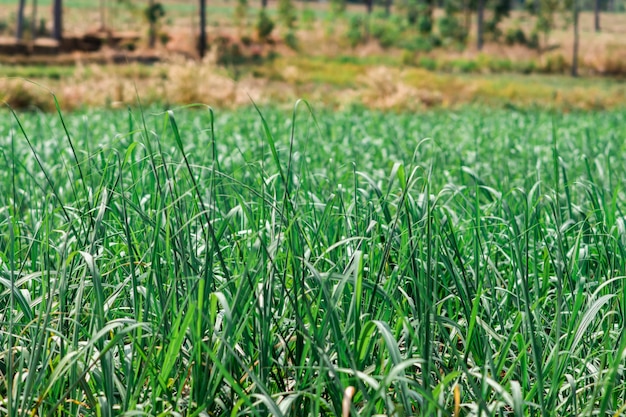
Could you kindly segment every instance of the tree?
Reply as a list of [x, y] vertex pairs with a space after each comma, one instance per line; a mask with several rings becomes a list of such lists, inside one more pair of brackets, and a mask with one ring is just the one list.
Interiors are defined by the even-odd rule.
[[478, 0], [477, 11], [477, 50], [481, 50], [483, 46], [484, 24], [484, 12], [485, 0]]
[[61, 41], [63, 36], [63, 11], [62, 0], [53, 0], [53, 36], [57, 41]]
[[100, 0], [99, 2], [100, 26], [100, 30], [105, 30], [106, 26], [106, 0]]
[[368, 15], [372, 13], [373, 5], [373, 0], [364, 0], [366, 7]]
[[149, 24], [149, 47], [154, 48], [156, 41], [157, 30], [157, 26], [160, 20], [165, 14], [165, 10], [162, 4], [153, 0], [149, 0], [148, 5], [144, 11], [145, 17]]
[[572, 55], [572, 61], [571, 74], [574, 78], [578, 76], [578, 65], [579, 43], [579, 7], [578, 0], [571, 0], [571, 11], [572, 9], [574, 39]]
[[279, 0], [278, 9], [278, 13], [280, 18], [285, 25], [289, 28], [293, 27], [297, 18], [295, 8], [291, 0]]
[[33, 3], [31, 13], [31, 38], [33, 42], [36, 39], [37, 35], [37, 0], [33, 0]]
[[595, 0], [594, 5], [594, 25], [596, 33], [601, 31], [600, 26], [600, 9], [601, 3], [600, 5], [601, 0]]
[[262, 9], [266, 9], [268, 4], [268, 0], [261, 0], [261, 3]]
[[341, 14], [345, 12], [346, 8], [346, 0], [331, 0], [331, 9], [334, 14]]
[[149, 0], [149, 4], [147, 9], [146, 14], [149, 24], [149, 47], [154, 49], [156, 37], [156, 31], [155, 26], [156, 22], [155, 13], [154, 15], [155, 5], [154, 0]]
[[[537, 17], [535, 25], [535, 30], [539, 33], [543, 34], [543, 45], [548, 45], [549, 41], [549, 35], [555, 24], [556, 16], [562, 8], [561, 1], [557, 0], [540, 0], [538, 5], [534, 9], [531, 9], [531, 12], [537, 11], [536, 12]], [[539, 48], [540, 53], [542, 48]]]
[[206, 0], [199, 0], [200, 12], [200, 36], [198, 44], [199, 52], [200, 59], [204, 58], [206, 50], [207, 45], [206, 40]]
[[24, 14], [25, 0], [20, 0], [19, 2], [17, 15], [16, 34], [16, 40], [19, 41], [21, 40], [23, 36], [24, 22]]

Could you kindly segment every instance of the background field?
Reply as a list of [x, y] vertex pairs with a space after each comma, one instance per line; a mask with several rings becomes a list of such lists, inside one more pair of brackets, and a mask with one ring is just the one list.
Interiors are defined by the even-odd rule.
[[[249, 106], [248, 94], [257, 102], [289, 106], [299, 97], [337, 108], [359, 105], [375, 109], [411, 110], [431, 108], [454, 108], [470, 103], [499, 107], [512, 106], [531, 108], [537, 105], [563, 110], [616, 108], [623, 106], [625, 95], [622, 76], [626, 71], [626, 15], [621, 12], [603, 12], [601, 16], [602, 32], [593, 31], [593, 12], [581, 12], [580, 72], [588, 82], [571, 81], [566, 76], [570, 68], [573, 33], [566, 12], [558, 14], [557, 23], [546, 40], [541, 37], [542, 49], [504, 42], [510, 31], [522, 30], [529, 39], [537, 19], [522, 10], [514, 10], [501, 24], [501, 36], [498, 41], [487, 40], [482, 52], [475, 47], [476, 26], [472, 24], [465, 47], [453, 44], [434, 49], [412, 29], [405, 26], [401, 11], [393, 10], [392, 24], [382, 18], [382, 6], [376, 6], [370, 23], [373, 33], [379, 30], [387, 37], [360, 34], [357, 44], [351, 45], [351, 26], [357, 17], [365, 18], [365, 6], [351, 3], [343, 16], [337, 18], [330, 13], [328, 4], [295, 2], [297, 20], [294, 29], [287, 29], [279, 20], [276, 2], [270, 2], [268, 12], [276, 24], [269, 43], [258, 41], [256, 27], [259, 7], [256, 1], [250, 3], [243, 18], [236, 18], [234, 2], [211, 2], [208, 9], [209, 56], [201, 63], [193, 61], [199, 28], [195, 3], [171, 0], [163, 2], [166, 14], [159, 30], [160, 37], [155, 49], [147, 49], [147, 26], [139, 3], [133, 9], [116, 2], [106, 2], [105, 26], [110, 29], [139, 35], [140, 39], [122, 51], [105, 49], [97, 53], [81, 53], [38, 57], [0, 56], [0, 97], [15, 107], [34, 107], [50, 111], [54, 107], [46, 89], [34, 88], [20, 79], [33, 80], [54, 91], [65, 109], [78, 109], [86, 107], [117, 107], [136, 104], [136, 88], [146, 104], [168, 105], [201, 102], [217, 107]], [[96, 2], [65, 1], [65, 28], [68, 35], [100, 30], [101, 18]], [[12, 35], [15, 7], [9, 0], [2, 0], [7, 7], [0, 7], [0, 22], [5, 22], [5, 40]], [[50, 1], [39, 2], [39, 15], [50, 30]], [[160, 60], [155, 66], [113, 64], [143, 60]], [[437, 20], [444, 14], [438, 8], [434, 13]], [[395, 26], [403, 26], [401, 34]]]

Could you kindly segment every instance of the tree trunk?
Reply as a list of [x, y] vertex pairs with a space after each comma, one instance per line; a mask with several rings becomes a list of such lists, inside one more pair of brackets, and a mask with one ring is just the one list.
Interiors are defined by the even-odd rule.
[[268, 0], [261, 0], [261, 5], [263, 9], [267, 8], [268, 2]]
[[[155, 18], [150, 18], [149, 25], [149, 48], [152, 49], [155, 47], [156, 41], [156, 23]], [[149, 5], [148, 5], [150, 12], [151, 13], [155, 13], [153, 12], [154, 8], [154, 0], [149, 0]]]
[[391, 12], [391, 4], [392, 0], [385, 0], [384, 5], [385, 9], [385, 13], [387, 17], [390, 16]]
[[579, 17], [578, 0], [573, 0], [573, 25], [574, 35], [573, 52], [572, 61], [571, 74], [574, 78], [578, 76], [578, 63], [579, 41]]
[[595, 29], [596, 33], [601, 31], [600, 26], [600, 1], [602, 0], [595, 0], [594, 11], [594, 21]]
[[200, 59], [204, 58], [206, 50], [207, 45], [206, 40], [206, 0], [200, 0], [200, 35], [198, 44], [199, 52]]
[[54, 0], [53, 5], [53, 36], [57, 41], [61, 41], [63, 36], [63, 11], [62, 0]]
[[[471, 27], [472, 13], [471, 0], [463, 0], [462, 2], [463, 6], [464, 26], [465, 30], [469, 35]], [[438, 0], [433, 1], [433, 9], [439, 6], [443, 6], [442, 2]]]
[[20, 0], [19, 2], [17, 15], [16, 30], [16, 40], [19, 41], [21, 40], [23, 36], [24, 22], [24, 14], [25, 0]]
[[364, 0], [366, 5], [368, 15], [372, 13], [373, 5], [373, 0]]
[[31, 31], [32, 41], [34, 41], [37, 37], [37, 0], [33, 0], [33, 3], [31, 17]]
[[479, 51], [482, 50], [483, 44], [484, 20], [484, 6], [485, 0], [478, 0], [477, 13], [477, 48]]
[[106, 28], [106, 7], [105, 0], [100, 0], [100, 30], [104, 31]]

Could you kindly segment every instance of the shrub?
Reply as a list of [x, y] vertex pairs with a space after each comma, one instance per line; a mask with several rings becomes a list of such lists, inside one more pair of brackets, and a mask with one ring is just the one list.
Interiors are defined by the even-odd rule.
[[415, 53], [408, 50], [404, 50], [402, 53], [401, 57], [401, 61], [403, 65], [414, 66], [418, 65], [417, 64], [416, 59], [416, 55]]
[[331, 10], [333, 15], [340, 15], [344, 13], [346, 9], [346, 0], [331, 0]]
[[494, 41], [498, 41], [502, 35], [502, 31], [498, 28], [498, 21], [494, 19], [489, 20], [485, 22], [484, 34], [486, 39], [489, 39]]
[[39, 21], [39, 23], [37, 31], [37, 36], [41, 37], [46, 36], [47, 36], [50, 34], [47, 29], [46, 19], [45, 18], [41, 18]]
[[532, 31], [529, 38], [527, 42], [527, 46], [530, 48], [538, 50], [540, 49], [540, 42], [539, 35], [537, 31]]
[[422, 14], [419, 18], [417, 23], [418, 27], [418, 31], [422, 34], [430, 34], [432, 31], [432, 17], [427, 14]]
[[569, 66], [566, 61], [563, 55], [559, 54], [549, 55], [545, 57], [545, 60], [541, 68], [542, 72], [551, 73], [555, 73], [560, 74], [566, 72]]
[[293, 27], [297, 19], [296, 10], [291, 0], [279, 0], [278, 9], [278, 13], [283, 24], [289, 28]]
[[537, 69], [537, 65], [535, 61], [531, 60], [527, 61], [520, 61], [515, 63], [515, 67], [516, 71], [525, 74], [530, 74], [536, 71]]
[[302, 10], [301, 17], [301, 22], [306, 26], [311, 26], [314, 21], [315, 23], [316, 17], [316, 15], [314, 11], [308, 7], [306, 7]]
[[482, 66], [488, 68], [491, 72], [495, 72], [499, 73], [504, 72], [509, 72], [513, 71], [513, 62], [509, 59], [492, 59], [486, 60]]
[[475, 60], [461, 59], [455, 59], [448, 62], [448, 66], [450, 70], [454, 72], [467, 73], [477, 72], [480, 68], [479, 64]]
[[433, 37], [415, 36], [413, 37], [403, 39], [400, 43], [400, 47], [409, 51], [414, 52], [430, 52], [434, 48]]
[[375, 20], [377, 21], [373, 21], [370, 27], [370, 32], [373, 37], [378, 40], [379, 44], [384, 48], [388, 48], [397, 44], [401, 36], [401, 31], [390, 22], [379, 20]]
[[364, 27], [364, 23], [363, 18], [359, 15], [353, 15], [349, 21], [348, 30], [346, 34], [351, 47], [355, 47], [359, 44], [364, 42], [365, 38]]
[[274, 28], [274, 23], [267, 14], [265, 10], [261, 10], [258, 17], [257, 22], [256, 28], [258, 37], [261, 40], [267, 40], [271, 34]]
[[285, 35], [284, 39], [285, 43], [290, 49], [295, 50], [293, 51], [298, 50], [298, 40], [296, 35], [294, 31], [290, 30]]
[[241, 43], [246, 46], [248, 47], [252, 45], [253, 41], [253, 40], [250, 36], [246, 35], [242, 35], [244, 36], [241, 36]]
[[235, 22], [239, 25], [245, 25], [246, 23], [246, 19], [248, 7], [247, 0], [237, 0], [237, 6], [236, 4], [234, 15], [235, 13]]
[[434, 71], [438, 68], [437, 61], [434, 59], [426, 56], [422, 56], [418, 61], [418, 66], [422, 68], [426, 69], [430, 71]]
[[511, 28], [506, 31], [505, 38], [505, 43], [508, 45], [512, 45], [516, 44], [525, 45], [527, 44], [527, 40], [524, 32], [519, 28]]
[[237, 43], [230, 43], [227, 41], [223, 40], [218, 43], [217, 58], [217, 63], [221, 65], [239, 65], [245, 62], [245, 57], [242, 52], [240, 45]]
[[442, 38], [451, 40], [459, 42], [465, 42], [467, 38], [468, 34], [466, 29], [461, 23], [458, 18], [450, 15], [446, 15], [439, 19], [438, 24], [439, 32]]

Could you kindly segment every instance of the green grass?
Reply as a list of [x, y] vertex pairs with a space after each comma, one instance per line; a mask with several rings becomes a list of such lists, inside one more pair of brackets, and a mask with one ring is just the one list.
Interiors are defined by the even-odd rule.
[[0, 118], [0, 323], [0, 416], [48, 416], [181, 415], [190, 416], [341, 415], [345, 388], [356, 387], [350, 415], [454, 415], [510, 416], [623, 415], [626, 388], [623, 369], [626, 259], [624, 112], [559, 114], [555, 113], [468, 110], [417, 114], [387, 114], [365, 111], [312, 113], [301, 103], [293, 116], [272, 108], [213, 114], [205, 108], [170, 113], [93, 111], [63, 115], [30, 113]]

